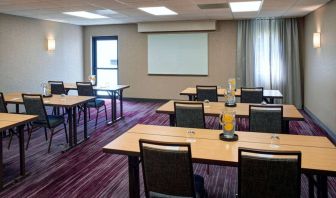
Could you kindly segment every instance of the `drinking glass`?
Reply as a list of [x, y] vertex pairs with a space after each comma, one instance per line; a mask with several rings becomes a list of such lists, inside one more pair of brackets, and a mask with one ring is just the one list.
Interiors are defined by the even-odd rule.
[[280, 144], [280, 138], [277, 134], [273, 133], [275, 134], [272, 134], [271, 139], [271, 145], [269, 145], [273, 148], [278, 148]]
[[191, 129], [187, 130], [186, 138], [187, 136], [186, 141], [187, 142], [191, 142], [189, 143], [196, 142], [195, 135], [195, 131]]

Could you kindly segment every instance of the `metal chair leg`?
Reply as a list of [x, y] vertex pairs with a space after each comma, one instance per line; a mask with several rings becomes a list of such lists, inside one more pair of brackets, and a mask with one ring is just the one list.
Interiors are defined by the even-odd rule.
[[48, 141], [47, 132], [47, 130], [44, 126], [45, 137], [46, 141]]
[[66, 123], [64, 123], [64, 128], [66, 140], [67, 143], [69, 143], [68, 138], [67, 130]]
[[11, 143], [13, 138], [14, 132], [11, 128], [9, 131], [9, 133], [10, 137], [8, 145], [8, 151], [10, 149]]
[[97, 108], [96, 119], [95, 126], [97, 126], [98, 117], [99, 113], [99, 109], [101, 108]]
[[26, 148], [27, 151], [29, 144], [31, 137], [32, 132], [34, 127], [31, 127], [28, 131], [28, 138]]
[[48, 153], [50, 153], [50, 151], [52, 140], [54, 133], [54, 129], [50, 129], [51, 133], [49, 143], [48, 149]]
[[105, 112], [106, 122], [107, 120], [107, 109], [105, 103], [104, 105]]

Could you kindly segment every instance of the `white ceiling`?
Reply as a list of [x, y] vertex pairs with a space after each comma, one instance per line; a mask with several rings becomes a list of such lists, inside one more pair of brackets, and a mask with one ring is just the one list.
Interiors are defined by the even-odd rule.
[[[79, 25], [117, 24], [156, 21], [196, 20], [214, 19], [215, 20], [230, 20], [247, 18], [266, 17], [298, 17], [303, 16], [318, 8], [330, 0], [263, 0], [262, 9], [258, 12], [232, 13], [229, 8], [223, 9], [215, 9], [201, 10], [196, 4], [224, 3], [239, 1], [250, 1], [248, 0], [0, 0], [0, 13], [15, 15], [34, 18], [61, 22]], [[96, 10], [103, 10], [108, 9], [115, 11], [116, 13], [108, 15], [109, 19], [86, 19], [62, 14], [62, 12], [77, 11], [85, 11], [96, 12]], [[148, 7], [150, 6], [165, 6], [179, 14], [175, 16], [154, 16], [137, 9], [139, 7]]]

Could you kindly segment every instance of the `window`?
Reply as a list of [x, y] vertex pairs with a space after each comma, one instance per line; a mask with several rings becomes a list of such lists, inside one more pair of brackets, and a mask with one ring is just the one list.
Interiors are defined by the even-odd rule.
[[[96, 75], [97, 85], [101, 87], [106, 87], [112, 85], [118, 85], [118, 68], [119, 70], [118, 63], [118, 36], [99, 36], [97, 37], [93, 37], [92, 42], [92, 71], [93, 75]], [[98, 91], [96, 95], [107, 95], [107, 93], [102, 91]]]

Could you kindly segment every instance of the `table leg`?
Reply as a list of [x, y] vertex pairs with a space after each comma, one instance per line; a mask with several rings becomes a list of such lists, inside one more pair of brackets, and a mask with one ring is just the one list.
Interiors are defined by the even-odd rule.
[[73, 108], [73, 115], [72, 113], [73, 119], [73, 136], [74, 140], [72, 141], [74, 141], [74, 145], [77, 145], [77, 121], [76, 123], [77, 117], [76, 119], [77, 115], [77, 110], [76, 112], [77, 107], [75, 105]]
[[318, 189], [317, 187], [318, 198], [327, 198], [328, 196], [328, 187], [327, 176], [325, 175], [317, 175], [317, 183]]
[[309, 188], [308, 186], [309, 194], [309, 198], [314, 198], [314, 181], [315, 183], [314, 178], [314, 176], [310, 174], [308, 176], [307, 174], [308, 182]]
[[139, 170], [139, 161], [138, 157], [130, 156], [128, 157], [129, 173], [129, 197], [132, 198], [138, 198], [140, 197], [140, 193]]
[[73, 111], [72, 107], [70, 107], [68, 111], [69, 125], [69, 143], [68, 147], [70, 148], [73, 147], [73, 122], [76, 122], [76, 120], [73, 120], [73, 115], [72, 117]]
[[193, 96], [192, 95], [188, 95], [189, 101], [193, 101]]
[[[3, 187], [3, 156], [2, 141], [2, 135], [0, 135], [0, 189], [4, 188]], [[1, 134], [3, 131], [0, 131]]]
[[87, 105], [86, 102], [83, 106], [84, 112], [84, 139], [88, 139], [87, 130]]
[[170, 126], [175, 126], [175, 115], [173, 114], [169, 114]]
[[19, 114], [20, 113], [19, 104], [16, 104], [16, 113]]
[[119, 95], [120, 109], [120, 118], [124, 117], [123, 116], [123, 90], [121, 90], [119, 91]]
[[25, 176], [26, 175], [25, 168], [25, 154], [24, 137], [24, 125], [21, 125], [17, 127], [18, 132], [19, 136], [19, 142], [20, 158], [20, 174], [21, 176]]

